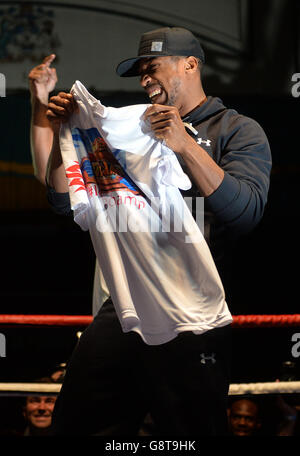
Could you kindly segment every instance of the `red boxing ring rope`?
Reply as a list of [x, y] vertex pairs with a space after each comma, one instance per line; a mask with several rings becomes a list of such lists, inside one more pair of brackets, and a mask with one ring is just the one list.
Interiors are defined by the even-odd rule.
[[251, 328], [256, 327], [283, 327], [300, 326], [300, 314], [286, 314], [284, 315], [241, 315], [233, 316], [233, 322], [232, 326], [235, 327]]
[[25, 325], [48, 326], [87, 326], [92, 322], [93, 318], [91, 315], [29, 315], [7, 314], [0, 314], [0, 324], [15, 325]]
[[[30, 315], [8, 314], [0, 314], [0, 325], [4, 324], [7, 325], [24, 325], [47, 326], [88, 326], [92, 321], [94, 316], [88, 315]], [[300, 326], [300, 314], [291, 314], [289, 315], [237, 315], [233, 316], [233, 321], [232, 326], [235, 327], [245, 328], [262, 327], [283, 327]]]

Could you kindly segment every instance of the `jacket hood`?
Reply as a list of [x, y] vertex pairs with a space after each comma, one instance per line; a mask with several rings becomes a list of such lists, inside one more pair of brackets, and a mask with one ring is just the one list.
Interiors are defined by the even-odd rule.
[[181, 119], [184, 121], [192, 124], [201, 122], [223, 110], [226, 109], [221, 99], [216, 97], [208, 96], [206, 101], [202, 106], [197, 107]]

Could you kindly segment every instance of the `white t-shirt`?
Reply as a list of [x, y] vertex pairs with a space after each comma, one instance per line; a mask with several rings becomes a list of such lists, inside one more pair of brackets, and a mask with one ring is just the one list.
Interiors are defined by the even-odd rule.
[[83, 229], [89, 230], [101, 272], [103, 296], [110, 294], [124, 332], [136, 331], [147, 344], [153, 345], [166, 343], [176, 337], [179, 332], [188, 331], [200, 334], [210, 329], [228, 324], [233, 320], [225, 300], [223, 286], [206, 242], [179, 190], [191, 188], [189, 177], [184, 174], [175, 154], [155, 138], [150, 126], [141, 118], [148, 105], [138, 105], [121, 108], [105, 107], [88, 92], [80, 82], [76, 81], [71, 90], [79, 106], [79, 113], [73, 115], [68, 124], [62, 124], [60, 139], [63, 160], [69, 185], [70, 198], [75, 220]]

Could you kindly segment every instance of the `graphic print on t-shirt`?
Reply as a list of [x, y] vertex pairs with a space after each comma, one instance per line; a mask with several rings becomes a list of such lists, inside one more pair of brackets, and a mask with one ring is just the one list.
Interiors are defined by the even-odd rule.
[[[101, 195], [114, 191], [129, 191], [136, 195], [142, 195], [142, 193], [129, 177], [111, 152], [96, 128], [85, 129], [73, 128], [72, 133], [73, 142], [77, 152], [78, 157], [80, 157], [80, 168], [84, 182], [87, 187], [91, 184], [97, 185]], [[67, 175], [70, 179], [70, 172], [74, 173], [74, 168], [70, 166], [66, 171]], [[88, 158], [84, 153], [80, 153], [80, 148], [88, 152]], [[78, 180], [72, 184], [72, 180], [70, 185], [78, 185]]]

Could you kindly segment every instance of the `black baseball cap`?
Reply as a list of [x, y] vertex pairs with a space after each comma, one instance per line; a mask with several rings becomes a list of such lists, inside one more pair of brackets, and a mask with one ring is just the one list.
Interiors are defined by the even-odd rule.
[[199, 41], [189, 30], [179, 27], [164, 27], [147, 32], [142, 35], [141, 38], [138, 51], [138, 56], [124, 60], [117, 66], [116, 71], [119, 76], [126, 77], [138, 76], [138, 63], [141, 59], [162, 56], [193, 56], [199, 58], [203, 64], [205, 61], [204, 53]]

